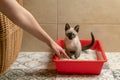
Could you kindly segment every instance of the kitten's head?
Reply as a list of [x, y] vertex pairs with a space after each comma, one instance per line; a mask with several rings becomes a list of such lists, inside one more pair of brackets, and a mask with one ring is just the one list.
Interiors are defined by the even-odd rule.
[[69, 27], [71, 26], [67, 23], [66, 22], [65, 29], [65, 33], [68, 38], [68, 39], [72, 40], [73, 39], [77, 36], [78, 36], [79, 29], [79, 25], [77, 25], [73, 28], [74, 27]]

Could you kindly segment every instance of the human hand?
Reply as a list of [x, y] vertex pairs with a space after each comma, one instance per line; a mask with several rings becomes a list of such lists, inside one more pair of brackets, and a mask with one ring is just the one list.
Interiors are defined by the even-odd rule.
[[65, 53], [64, 49], [59, 46], [58, 44], [53, 41], [53, 42], [50, 43], [50, 46], [54, 51], [58, 57], [62, 57], [69, 58], [67, 54]]

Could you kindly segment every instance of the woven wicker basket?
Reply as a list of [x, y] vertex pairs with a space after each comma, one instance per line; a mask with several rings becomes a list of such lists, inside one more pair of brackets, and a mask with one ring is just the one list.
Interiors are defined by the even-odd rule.
[[[22, 29], [21, 29], [14, 24], [13, 25], [12, 21], [9, 20], [6, 16], [1, 13], [0, 14], [0, 76], [9, 70], [9, 69], [12, 64], [16, 59], [20, 50], [22, 39], [22, 33], [23, 35]], [[16, 0], [21, 4], [22, 4], [22, 0]]]

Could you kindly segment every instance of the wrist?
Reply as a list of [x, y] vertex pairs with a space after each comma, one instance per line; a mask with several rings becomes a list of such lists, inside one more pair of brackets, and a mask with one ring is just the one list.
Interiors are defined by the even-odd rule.
[[50, 39], [47, 43], [49, 47], [53, 48], [52, 47], [52, 45], [55, 43], [54, 40]]

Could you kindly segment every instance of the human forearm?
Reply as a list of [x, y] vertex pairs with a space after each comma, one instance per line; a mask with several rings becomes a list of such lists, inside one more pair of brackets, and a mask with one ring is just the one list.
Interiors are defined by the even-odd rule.
[[49, 46], [50, 42], [54, 42], [52, 40], [48, 35], [40, 26], [36, 20], [34, 18], [27, 10], [20, 6], [17, 2], [13, 0], [10, 0], [2, 6], [0, 6], [2, 8], [0, 10], [10, 19], [16, 24], [22, 28], [38, 38], [39, 39], [45, 42], [46, 42]]
[[0, 11], [4, 14], [16, 24], [33, 35], [36, 37], [40, 40], [41, 40], [49, 45], [60, 58], [61, 54], [63, 54], [63, 56], [68, 57], [63, 49], [53, 41], [51, 37], [44, 31], [35, 19], [28, 11], [18, 4], [16, 0], [0, 0]]

